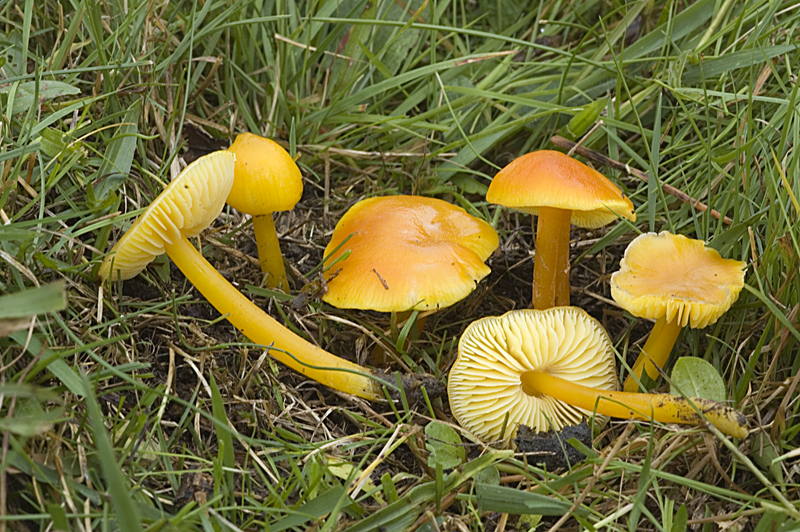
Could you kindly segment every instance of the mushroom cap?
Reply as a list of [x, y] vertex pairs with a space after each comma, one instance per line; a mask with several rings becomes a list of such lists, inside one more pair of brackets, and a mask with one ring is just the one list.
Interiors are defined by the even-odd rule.
[[706, 247], [704, 242], [664, 231], [658, 234], [648, 233], [639, 235], [628, 246], [620, 263], [620, 269], [611, 276], [611, 294], [614, 300], [635, 316], [651, 319], [665, 318], [668, 323], [676, 319], [682, 327], [702, 328], [716, 321], [734, 303], [743, 287], [746, 263], [735, 260], [722, 258], [716, 250]]
[[485, 442], [500, 440], [504, 418], [508, 415], [504, 441], [509, 442], [514, 438], [518, 426], [524, 424], [538, 433], [576, 424], [592, 413], [547, 396], [534, 397], [524, 392], [519, 378], [525, 371], [540, 370], [582, 385], [604, 390], [617, 390], [617, 382], [614, 355], [609, 337], [599, 322], [578, 307], [554, 307], [544, 310], [515, 310], [498, 317], [486, 317], [471, 323], [460, 338], [457, 358], [448, 377], [448, 393], [451, 409], [459, 424]]
[[487, 201], [536, 215], [541, 207], [557, 208], [572, 211], [571, 223], [584, 228], [598, 228], [622, 217], [632, 221], [636, 220], [632, 202], [607, 178], [595, 170], [560, 152], [548, 150], [541, 150], [524, 155], [514, 160], [494, 176], [486, 196]]
[[146, 209], [114, 246], [101, 265], [99, 275], [104, 279], [116, 279], [118, 275], [123, 280], [132, 278], [142, 271], [155, 257], [164, 253], [166, 244], [171, 243], [183, 236], [190, 237], [196, 236], [209, 226], [220, 213], [233, 182], [235, 154], [225, 151], [217, 151], [197, 159], [185, 168]]
[[436, 309], [451, 305], [467, 296], [491, 270], [483, 263], [499, 245], [497, 234], [489, 224], [466, 213], [463, 209], [439, 199], [416, 196], [391, 196], [366, 199], [357, 203], [340, 219], [325, 250], [326, 264], [332, 264], [349, 250], [349, 256], [333, 265], [329, 273], [328, 292], [322, 299], [339, 308], [367, 309], [385, 312]]
[[234, 183], [226, 202], [240, 212], [256, 216], [293, 209], [302, 196], [303, 188], [302, 175], [297, 165], [287, 151], [274, 141], [251, 133], [243, 133], [238, 135], [228, 150], [236, 155], [235, 177]]

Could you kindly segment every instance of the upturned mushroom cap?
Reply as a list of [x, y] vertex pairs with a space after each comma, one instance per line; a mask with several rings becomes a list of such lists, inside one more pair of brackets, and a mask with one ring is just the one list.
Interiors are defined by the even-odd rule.
[[302, 196], [303, 188], [301, 172], [289, 153], [274, 141], [251, 133], [241, 133], [227, 150], [236, 154], [235, 181], [227, 199], [228, 203], [240, 212], [256, 216], [293, 209]]
[[184, 169], [149, 206], [132, 226], [114, 246], [101, 265], [98, 273], [102, 278], [116, 280], [118, 275], [123, 281], [137, 275], [156, 257], [165, 252], [165, 243], [172, 243], [183, 236], [192, 237], [201, 233], [221, 212], [234, 178], [235, 154], [224, 151], [217, 151], [197, 159]]
[[702, 328], [717, 321], [720, 316], [729, 309], [743, 288], [746, 263], [735, 260], [722, 258], [716, 250], [706, 247], [704, 242], [665, 232], [658, 233], [645, 233], [634, 239], [627, 248], [620, 264], [620, 269], [611, 276], [611, 294], [615, 301], [635, 316], [652, 319], [665, 318], [667, 322], [676, 321], [682, 327]]
[[584, 228], [600, 227], [622, 217], [632, 221], [636, 220], [632, 202], [607, 178], [595, 170], [560, 152], [548, 150], [541, 150], [521, 156], [502, 169], [492, 180], [486, 196], [487, 201], [536, 215], [541, 207], [550, 207], [572, 211], [571, 223]]
[[[499, 245], [498, 237], [494, 229], [485, 222], [468, 214], [462, 209], [439, 199], [414, 196], [393, 196], [367, 199], [355, 204], [339, 221], [325, 250], [326, 264], [331, 264], [348, 251], [350, 255], [335, 264], [329, 273], [328, 292], [322, 299], [336, 307], [374, 310], [386, 312], [435, 309], [451, 305], [467, 296], [491, 270], [483, 263]], [[333, 251], [350, 237], [337, 251]]]
[[502, 439], [509, 441], [513, 438], [519, 425], [523, 424], [539, 432], [575, 425], [591, 413], [547, 396], [532, 396], [525, 393], [520, 380], [523, 372], [538, 370], [596, 389], [613, 390], [617, 388], [614, 355], [608, 335], [599, 322], [577, 307], [555, 307], [545, 310], [519, 310], [509, 312], [499, 317], [487, 317], [474, 322], [466, 329], [459, 342], [458, 355], [448, 377], [448, 393], [451, 409], [459, 423], [483, 441], [495, 441], [500, 438], [504, 419], [508, 415], [507, 427]]

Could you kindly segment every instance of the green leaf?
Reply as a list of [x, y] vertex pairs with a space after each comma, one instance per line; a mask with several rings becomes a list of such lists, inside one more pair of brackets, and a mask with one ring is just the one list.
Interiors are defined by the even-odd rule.
[[[493, 486], [476, 482], [476, 493], [479, 507], [482, 511], [486, 511], [516, 514], [534, 514], [552, 516], [561, 516], [570, 511], [571, 503], [536, 493], [528, 492], [503, 486]], [[587, 514], [585, 509], [579, 508], [575, 513], [579, 515]]]
[[280, 532], [287, 529], [304, 525], [312, 520], [318, 519], [323, 516], [329, 514], [340, 507], [343, 500], [346, 506], [352, 502], [345, 492], [344, 488], [340, 486], [330, 489], [294, 510], [293, 513], [273, 524], [268, 527], [271, 532]]
[[751, 450], [751, 455], [756, 463], [764, 470], [770, 472], [774, 480], [782, 484], [784, 480], [783, 472], [780, 464], [777, 460], [779, 457], [775, 446], [771, 441], [768, 434], [762, 433], [757, 435], [752, 439]]
[[8, 417], [0, 418], [0, 431], [8, 431], [14, 434], [24, 437], [29, 437], [47, 432], [59, 421], [64, 421], [63, 412], [61, 408], [52, 409], [45, 411], [37, 400], [20, 400], [17, 404], [13, 417]]
[[425, 433], [427, 437], [426, 446], [429, 452], [428, 465], [434, 469], [438, 463], [444, 469], [452, 469], [464, 463], [466, 459], [466, 453], [465, 449], [461, 444], [461, 440], [455, 430], [449, 426], [439, 422], [433, 421], [426, 426]]
[[50, 515], [53, 530], [70, 530], [66, 515], [66, 511], [64, 507], [55, 503], [48, 503], [46, 506], [47, 511]]
[[688, 513], [686, 505], [682, 504], [674, 515], [672, 524], [670, 532], [685, 532], [687, 528], [688, 518]]
[[86, 376], [82, 375], [82, 381], [86, 399], [85, 403], [90, 421], [91, 430], [101, 468], [102, 473], [110, 499], [117, 513], [117, 524], [121, 532], [138, 532], [142, 530], [139, 514], [130, 495], [130, 490], [119, 466], [109, 437], [104, 424], [104, 417], [96, 400], [92, 386]]
[[52, 158], [57, 156], [63, 152], [70, 154], [74, 153], [81, 149], [82, 143], [73, 141], [69, 136], [54, 128], [50, 127], [46, 127], [40, 131], [40, 143], [41, 149], [47, 156]]
[[141, 103], [137, 100], [128, 110], [122, 123], [113, 138], [109, 143], [103, 163], [98, 171], [98, 175], [105, 177], [96, 190], [95, 194], [98, 200], [103, 200], [123, 183], [132, 165], [137, 143], [138, 126]]
[[235, 464], [235, 457], [233, 447], [233, 440], [230, 428], [229, 428], [223, 400], [213, 375], [212, 373], [209, 379], [209, 383], [211, 391], [212, 407], [212, 414], [214, 418], [215, 429], [219, 446], [220, 456], [222, 466], [227, 469], [226, 474], [226, 489], [232, 493], [234, 488], [234, 481], [233, 468]]
[[28, 317], [49, 312], [56, 312], [66, 308], [67, 300], [64, 282], [57, 282], [0, 297], [0, 320]]
[[495, 466], [492, 465], [480, 471], [475, 475], [475, 481], [483, 484], [496, 486], [500, 485], [500, 474], [498, 470]]
[[775, 57], [795, 51], [799, 47], [796, 45], [778, 45], [761, 48], [742, 50], [725, 54], [719, 57], [701, 60], [697, 65], [689, 66], [682, 75], [682, 83], [688, 85], [710, 78], [742, 68], [759, 64]]
[[[38, 82], [32, 81], [25, 82], [18, 85], [12, 109], [12, 115], [26, 111], [32, 106], [36, 106], [48, 100], [61, 96], [73, 95], [80, 94], [80, 89], [63, 82], [51, 80], [40, 80], [38, 83], [38, 95], [36, 92]], [[11, 90], [12, 86], [1, 88], [0, 93], [7, 93]]]
[[676, 363], [671, 376], [672, 383], [670, 393], [679, 396], [681, 392], [687, 396], [707, 399], [719, 402], [725, 401], [727, 397], [727, 392], [723, 381], [716, 369], [709, 363], [702, 359], [694, 357], [680, 357]]

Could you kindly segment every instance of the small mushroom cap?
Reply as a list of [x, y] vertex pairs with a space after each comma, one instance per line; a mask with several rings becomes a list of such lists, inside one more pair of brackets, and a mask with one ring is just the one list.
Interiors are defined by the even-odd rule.
[[182, 236], [191, 237], [196, 236], [209, 226], [220, 213], [233, 182], [235, 154], [224, 151], [217, 151], [197, 159], [185, 168], [147, 208], [114, 246], [101, 265], [99, 274], [102, 278], [115, 280], [118, 276], [123, 280], [132, 278], [142, 271], [155, 257], [165, 252], [165, 245], [174, 242]]
[[545, 310], [515, 310], [498, 317], [487, 317], [471, 323], [460, 339], [457, 358], [448, 377], [448, 393], [451, 409], [459, 424], [485, 442], [499, 441], [506, 414], [508, 418], [503, 441], [511, 442], [519, 425], [526, 425], [538, 433], [578, 424], [592, 413], [547, 396], [535, 397], [524, 393], [520, 380], [522, 374], [527, 371], [540, 370], [582, 385], [604, 390], [616, 390], [617, 386], [614, 355], [609, 337], [599, 322], [577, 307], [555, 307]]
[[668, 323], [675, 320], [683, 327], [702, 328], [717, 321], [720, 316], [729, 309], [743, 288], [746, 263], [735, 260], [722, 258], [716, 250], [706, 247], [704, 242], [665, 232], [658, 233], [647, 233], [640, 235], [629, 244], [620, 265], [620, 269], [611, 276], [611, 293], [614, 300], [635, 316], [656, 320], [664, 317]]
[[541, 207], [557, 208], [572, 211], [571, 223], [584, 228], [598, 228], [622, 217], [632, 221], [636, 220], [632, 202], [607, 178], [595, 170], [566, 155], [556, 151], [542, 150], [521, 156], [502, 169], [492, 180], [486, 196], [487, 201], [536, 215]]
[[485, 222], [468, 214], [462, 209], [442, 200], [416, 196], [392, 196], [366, 199], [355, 204], [340, 220], [325, 251], [326, 265], [332, 264], [349, 250], [349, 256], [333, 265], [328, 274], [328, 292], [322, 299], [339, 308], [369, 309], [384, 312], [437, 309], [451, 305], [467, 296], [491, 270], [484, 262], [498, 246], [498, 236], [492, 227]]
[[289, 153], [274, 141], [251, 133], [243, 133], [238, 135], [228, 150], [236, 155], [235, 178], [234, 183], [226, 202], [240, 212], [256, 216], [293, 209], [302, 196], [303, 185], [301, 172]]

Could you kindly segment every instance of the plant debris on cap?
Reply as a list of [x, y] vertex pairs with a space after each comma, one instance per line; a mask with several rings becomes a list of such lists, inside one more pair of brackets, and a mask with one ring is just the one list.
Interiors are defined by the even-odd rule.
[[665, 232], [658, 233], [646, 233], [639, 236], [630, 243], [620, 264], [620, 269], [611, 276], [611, 294], [615, 301], [635, 316], [651, 319], [665, 318], [667, 322], [674, 322], [683, 327], [702, 328], [717, 321], [721, 315], [729, 309], [743, 288], [746, 263], [735, 260], [722, 258], [717, 251], [706, 246], [704, 242]]
[[451, 305], [467, 296], [491, 270], [483, 263], [499, 245], [497, 234], [489, 224], [442, 200], [417, 196], [390, 196], [366, 199], [355, 204], [340, 220], [325, 251], [326, 265], [330, 265], [327, 294], [322, 299], [336, 307], [392, 312], [411, 310], [431, 310]]
[[180, 238], [197, 236], [220, 214], [233, 183], [235, 154], [225, 151], [218, 151], [202, 157], [187, 166], [145, 210], [131, 227], [114, 246], [101, 265], [99, 275], [105, 279], [115, 280], [118, 276], [123, 280], [135, 277], [156, 257], [165, 253], [165, 245], [173, 243]]
[[536, 215], [542, 206], [572, 211], [570, 223], [585, 228], [598, 228], [622, 217], [632, 221], [636, 220], [632, 202], [607, 178], [599, 172], [560, 152], [549, 150], [540, 150], [521, 156], [513, 161], [494, 176], [486, 196], [487, 201]]
[[[555, 307], [544, 311], [530, 310], [511, 311], [499, 317], [487, 317], [471, 323], [459, 341], [458, 356], [448, 378], [448, 394], [452, 411], [459, 423], [483, 441], [512, 440], [519, 425], [526, 425], [539, 433], [578, 424], [592, 413], [547, 396], [531, 396], [524, 392], [520, 380], [525, 371], [540, 370], [592, 388], [614, 391], [617, 386], [614, 356], [607, 333], [597, 321], [581, 309], [574, 307]], [[507, 415], [505, 434], [500, 433]]]

